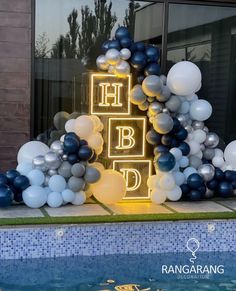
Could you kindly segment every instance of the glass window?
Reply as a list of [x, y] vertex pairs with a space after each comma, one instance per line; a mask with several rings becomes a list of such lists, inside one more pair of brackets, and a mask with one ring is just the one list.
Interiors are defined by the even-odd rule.
[[84, 113], [88, 112], [89, 102], [87, 93], [87, 72], [96, 70], [96, 58], [101, 52], [101, 46], [104, 41], [114, 37], [114, 32], [119, 26], [123, 25], [128, 27], [136, 41], [144, 40], [143, 41], [161, 46], [162, 24], [162, 4], [148, 1], [120, 0], [36, 0], [35, 49], [35, 108], [34, 117], [35, 123], [34, 134], [36, 135], [46, 130], [52, 126], [52, 122], [53, 116], [59, 111], [75, 112]]
[[236, 8], [232, 7], [224, 7], [196, 5], [170, 4], [169, 8], [167, 48], [167, 67], [168, 69], [175, 63], [182, 60], [188, 60], [197, 64], [201, 70], [203, 79], [202, 88], [198, 93], [199, 97], [207, 99], [212, 103], [214, 113], [208, 122], [209, 128], [218, 133], [226, 143], [236, 138], [236, 132], [235, 128], [236, 118], [236, 89], [235, 84], [236, 68], [235, 64], [236, 54]]

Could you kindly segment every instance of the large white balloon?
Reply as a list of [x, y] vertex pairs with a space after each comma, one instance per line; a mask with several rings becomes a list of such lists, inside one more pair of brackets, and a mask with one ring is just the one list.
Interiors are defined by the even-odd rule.
[[200, 99], [193, 102], [190, 107], [190, 117], [194, 120], [200, 121], [204, 121], [208, 119], [211, 116], [212, 112], [212, 108], [211, 104], [207, 101], [202, 99]]
[[103, 138], [101, 134], [102, 133], [97, 132], [95, 133], [94, 133], [87, 138], [88, 145], [95, 150], [98, 150], [103, 146], [104, 142]]
[[47, 201], [47, 192], [42, 187], [33, 185], [35, 186], [33, 186], [28, 187], [26, 190], [24, 190], [22, 194], [23, 200], [26, 205], [31, 208], [39, 208], [43, 206]]
[[79, 117], [75, 120], [74, 126], [74, 130], [77, 135], [82, 138], [86, 138], [90, 136], [94, 131], [94, 123], [93, 119], [86, 115], [83, 115]]
[[224, 153], [224, 157], [227, 164], [233, 166], [231, 167], [236, 167], [236, 140], [233, 141], [226, 146]]
[[126, 193], [126, 182], [122, 174], [117, 171], [112, 170], [108, 169], [110, 170], [105, 170], [101, 172], [101, 177], [98, 182], [95, 183], [90, 185], [91, 189], [92, 192], [95, 198], [99, 201], [106, 204], [111, 204], [116, 203], [122, 200], [124, 197]]
[[172, 67], [169, 72], [167, 76], [167, 85], [172, 93], [179, 95], [185, 96], [190, 95], [198, 91], [199, 89], [199, 85], [201, 82], [201, 73], [199, 69], [196, 65], [191, 62], [187, 61], [181, 61], [183, 62], [179, 62]]
[[175, 186], [175, 180], [172, 174], [170, 173], [165, 173], [160, 179], [160, 185], [162, 189], [167, 190], [172, 190]]
[[43, 156], [49, 151], [49, 147], [45, 144], [39, 141], [32, 141], [25, 143], [20, 149], [18, 152], [17, 159], [18, 164], [23, 163], [32, 163], [33, 158], [39, 155], [43, 155]]
[[153, 203], [160, 204], [164, 203], [166, 200], [166, 194], [164, 190], [162, 189], [153, 189], [151, 193], [151, 200]]
[[74, 132], [75, 119], [71, 119], [67, 121], [65, 125], [65, 128], [66, 132]]

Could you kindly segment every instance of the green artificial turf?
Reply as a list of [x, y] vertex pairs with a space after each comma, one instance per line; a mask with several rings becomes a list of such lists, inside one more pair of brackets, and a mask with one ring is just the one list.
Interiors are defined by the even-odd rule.
[[0, 226], [9, 225], [29, 225], [52, 224], [71, 224], [94, 223], [112, 223], [117, 222], [154, 221], [170, 221], [187, 220], [191, 220], [222, 219], [236, 219], [236, 212], [222, 212], [218, 213], [214, 212], [208, 213], [182, 213], [160, 214], [153, 214], [131, 215], [117, 215], [95, 216], [60, 217], [53, 217], [45, 216], [47, 217], [27, 218], [0, 218]]

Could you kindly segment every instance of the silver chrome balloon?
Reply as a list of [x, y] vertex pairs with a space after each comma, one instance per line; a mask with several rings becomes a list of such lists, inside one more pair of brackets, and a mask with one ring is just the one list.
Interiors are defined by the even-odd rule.
[[125, 48], [124, 48], [120, 50], [120, 55], [121, 59], [126, 60], [128, 60], [131, 56], [131, 51], [129, 49]]
[[68, 157], [67, 154], [63, 154], [62, 156], [62, 160], [65, 161], [67, 161]]
[[188, 131], [188, 133], [194, 132], [193, 131], [193, 129], [191, 125], [187, 125], [183, 128], [186, 128], [184, 129]]
[[215, 174], [215, 169], [213, 165], [209, 164], [201, 164], [203, 165], [199, 166], [198, 171], [199, 174], [206, 182], [212, 180]]
[[209, 131], [208, 127], [204, 126], [203, 129], [207, 134]]
[[36, 169], [38, 169], [44, 172], [48, 169], [46, 165], [44, 156], [43, 155], [39, 155], [35, 157], [34, 156], [32, 163], [33, 163], [33, 167]]
[[136, 85], [131, 89], [130, 94], [130, 99], [131, 103], [136, 104], [134, 105], [139, 105], [145, 102], [147, 97], [143, 92], [142, 87], [142, 86], [138, 84]]
[[168, 114], [164, 113], [161, 113], [157, 115], [153, 121], [153, 126], [156, 131], [161, 134], [165, 134], [171, 131], [173, 127], [173, 119]]
[[59, 168], [61, 164], [62, 161], [61, 160], [59, 156], [54, 152], [51, 151], [47, 153], [44, 158], [45, 158], [45, 163], [48, 168], [54, 170]]
[[163, 108], [163, 105], [161, 103], [157, 102], [153, 102], [149, 105], [148, 110], [150, 113], [150, 114], [154, 116], [162, 112]]
[[204, 127], [204, 122], [202, 121], [193, 121], [192, 124], [193, 129], [195, 130], [199, 129], [203, 129]]
[[128, 62], [123, 60], [121, 60], [115, 67], [115, 73], [119, 76], [124, 76], [130, 73], [130, 66]]
[[57, 170], [53, 169], [49, 169], [47, 173], [49, 176], [57, 175], [58, 171], [57, 173]]
[[54, 152], [59, 155], [63, 155], [63, 143], [59, 140], [54, 141], [51, 145], [50, 148], [53, 152]]
[[44, 182], [44, 186], [48, 186], [49, 180], [51, 177], [50, 175], [46, 175], [45, 178]]
[[208, 134], [207, 132], [205, 143], [204, 141], [204, 145], [208, 148], [213, 148], [217, 147], [217, 146], [219, 143], [219, 137], [216, 133], [210, 132]]
[[176, 118], [178, 119], [182, 126], [186, 126], [188, 123], [188, 118], [183, 114], [177, 114]]
[[97, 67], [102, 70], [108, 70], [108, 67], [109, 65], [105, 56], [106, 55], [101, 55], [97, 57], [96, 62]]
[[120, 52], [116, 49], [112, 49], [114, 48], [110, 49], [107, 51], [105, 56], [107, 61], [109, 64], [114, 66], [115, 65], [119, 63], [120, 59]]
[[170, 114], [169, 110], [167, 108], [163, 108], [162, 113]]
[[210, 148], [206, 148], [203, 152], [203, 157], [208, 160], [212, 160], [215, 155], [215, 150]]

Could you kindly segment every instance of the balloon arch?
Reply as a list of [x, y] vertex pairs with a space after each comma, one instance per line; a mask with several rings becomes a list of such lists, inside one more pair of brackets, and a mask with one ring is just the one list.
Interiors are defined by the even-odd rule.
[[[201, 89], [201, 73], [198, 67], [193, 63], [186, 61], [179, 62], [172, 67], [166, 76], [160, 74], [159, 55], [159, 49], [155, 46], [133, 41], [127, 28], [119, 27], [115, 34], [115, 39], [106, 41], [102, 46], [103, 55], [98, 56], [96, 62], [98, 69], [120, 76], [124, 76], [132, 72], [137, 83], [130, 92], [130, 100], [142, 111], [146, 111], [150, 124], [150, 129], [147, 133], [146, 138], [147, 142], [153, 146], [155, 174], [148, 179], [148, 186], [151, 190], [151, 200], [155, 203], [161, 204], [167, 200], [176, 201], [181, 199], [194, 201], [218, 196], [226, 198], [236, 194], [236, 141], [232, 141], [224, 150], [218, 148], [219, 138], [217, 134], [210, 131], [204, 123], [212, 114], [212, 105], [207, 101], [199, 98], [196, 93]], [[103, 165], [96, 160], [103, 150], [104, 141], [102, 136], [103, 124], [96, 115], [85, 115], [79, 116], [75, 113], [58, 112], [54, 117], [54, 130], [46, 131], [50, 136], [49, 149], [45, 133], [38, 136], [36, 141], [25, 143], [20, 149], [17, 157], [18, 167], [0, 175], [0, 207], [10, 206], [12, 202], [23, 202], [29, 207], [38, 208], [47, 203], [51, 207], [59, 207], [68, 203], [79, 205], [83, 204], [87, 198], [93, 195], [101, 202], [109, 204], [119, 202], [126, 194], [126, 184], [122, 175], [115, 170], [105, 169]]]

